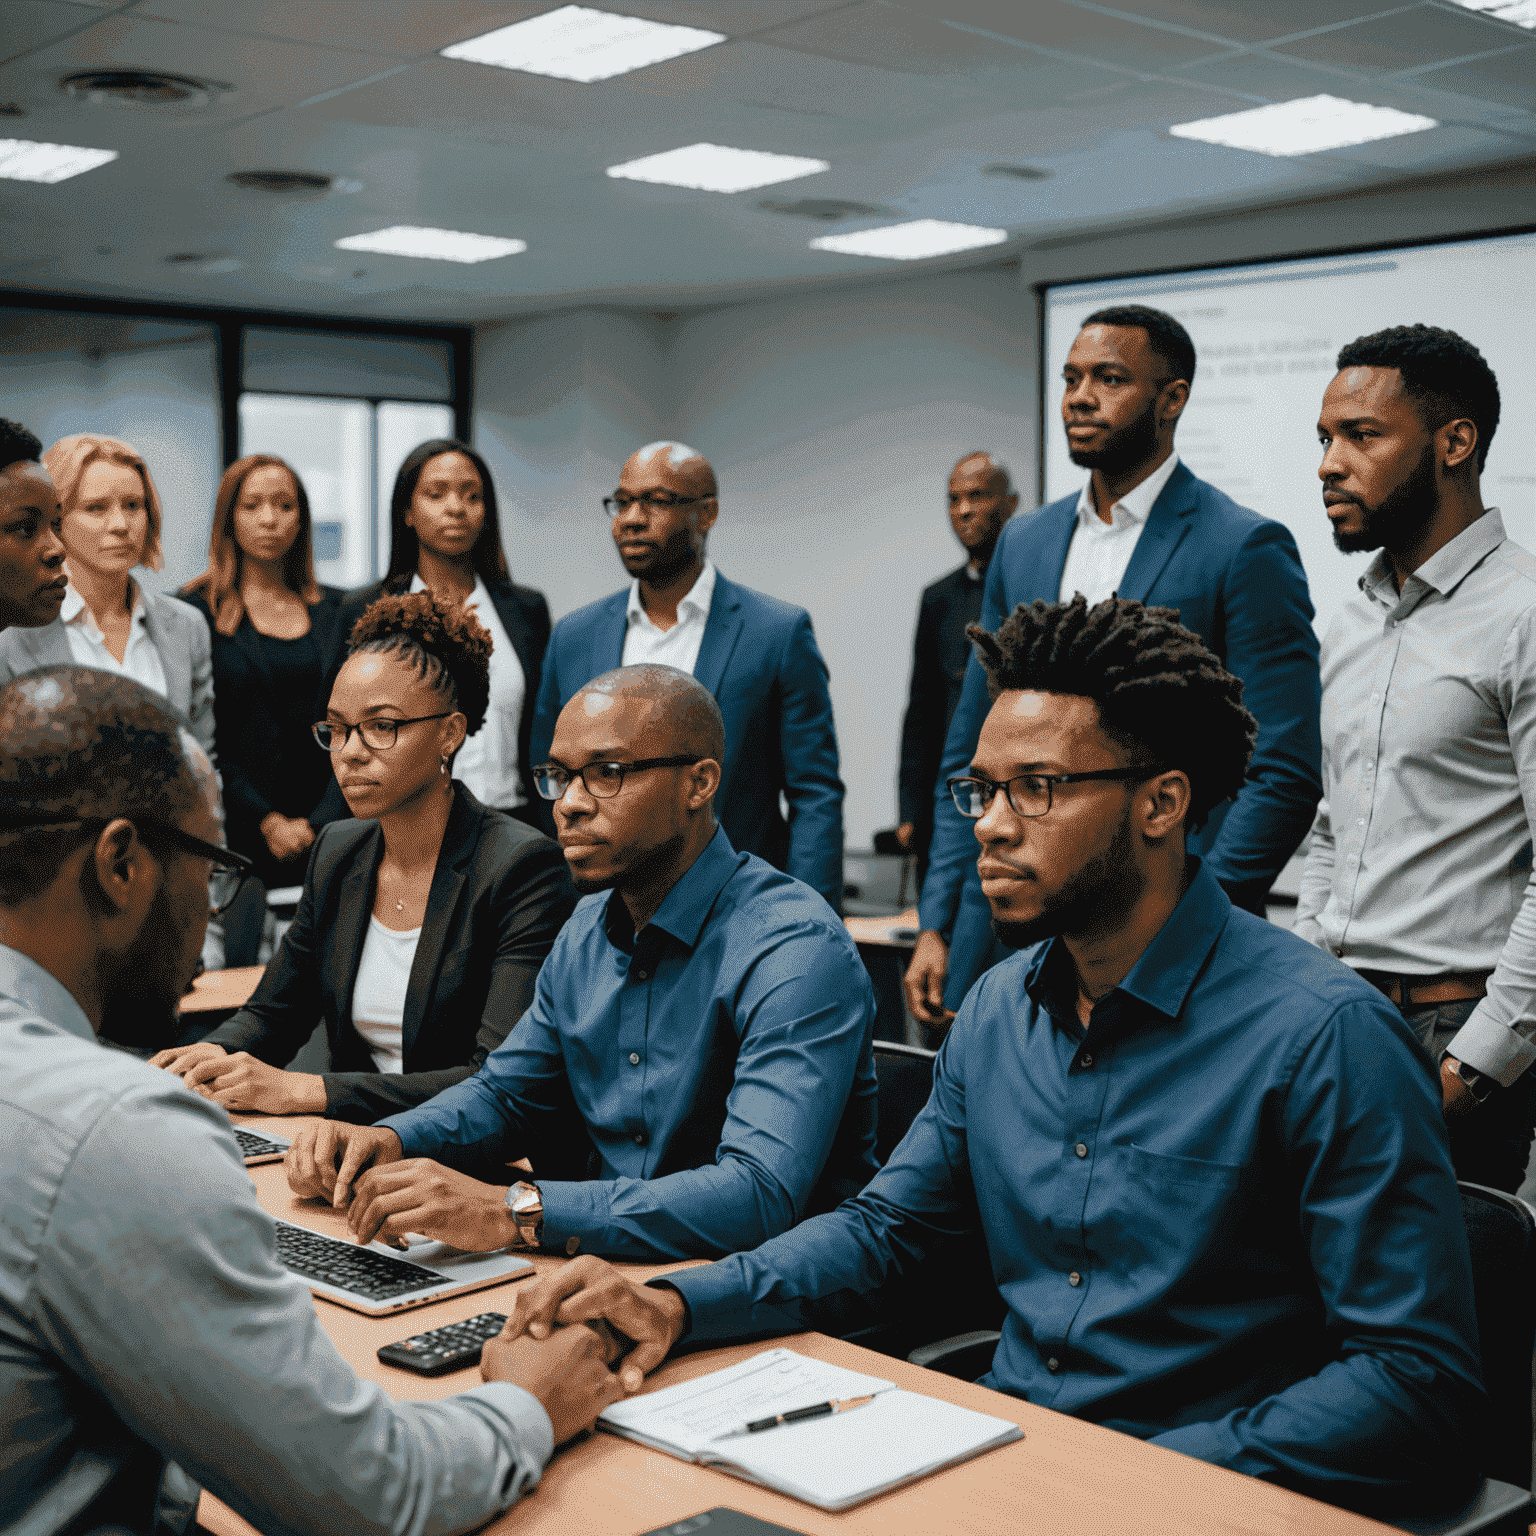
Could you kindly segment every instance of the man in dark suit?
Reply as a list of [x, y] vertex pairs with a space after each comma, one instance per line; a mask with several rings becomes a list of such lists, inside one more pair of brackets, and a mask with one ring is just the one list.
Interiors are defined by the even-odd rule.
[[[617, 667], [655, 661], [690, 673], [715, 697], [725, 720], [726, 748], [716, 814], [734, 848], [754, 854], [809, 885], [840, 911], [843, 842], [841, 781], [826, 667], [805, 611], [728, 581], [706, 557], [706, 539], [719, 513], [714, 472], [702, 455], [680, 443], [662, 442], [644, 446], [623, 465], [617, 492], [603, 503], [612, 516], [612, 535], [632, 586], [566, 616], [555, 626], [545, 658], [532, 731], [530, 764], [547, 760], [557, 718], [565, 704], [591, 680]], [[781, 793], [788, 805], [787, 822], [779, 807]]]
[[[1294, 538], [1284, 525], [1240, 506], [1178, 462], [1173, 439], [1195, 372], [1195, 348], [1183, 326], [1162, 311], [1128, 304], [1089, 315], [1064, 367], [1063, 419], [1073, 463], [1092, 471], [1086, 488], [1014, 521], [1004, 530], [987, 577], [980, 624], [992, 630], [1021, 602], [1068, 600], [1080, 590], [1092, 604], [1112, 595], [1174, 609], [1244, 683], [1244, 703], [1258, 721], [1259, 735], [1248, 781], [1234, 800], [1218, 807], [1193, 845], [1235, 904], [1261, 914], [1267, 890], [1306, 833], [1321, 792], [1318, 645], [1308, 590]], [[935, 799], [935, 827], [920, 905], [920, 936], [906, 978], [913, 1014], [930, 1027], [946, 1027], [973, 981], [1006, 953], [995, 938], [977, 874], [975, 837], [947, 795], [945, 779], [966, 772], [988, 707], [982, 670], [973, 657], [946, 741]]]
[[967, 555], [966, 563], [923, 590], [916, 633], [909, 696], [902, 732], [897, 840], [903, 851], [917, 855], [919, 885], [925, 872], [933, 822], [933, 797], [947, 731], [959, 700], [971, 649], [964, 630], [980, 618], [983, 583], [1001, 532], [1019, 504], [1008, 470], [984, 451], [967, 454], [954, 467], [947, 482], [950, 524]]

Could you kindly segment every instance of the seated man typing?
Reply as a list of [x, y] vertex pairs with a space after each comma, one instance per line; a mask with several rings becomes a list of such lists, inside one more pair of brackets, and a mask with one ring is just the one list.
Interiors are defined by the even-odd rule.
[[[540, 971], [532, 1005], [472, 1077], [371, 1128], [328, 1123], [303, 1129], [286, 1158], [289, 1183], [299, 1195], [330, 1197], [361, 1240], [419, 1232], [474, 1251], [521, 1245], [638, 1258], [712, 1257], [755, 1245], [857, 1192], [874, 1171], [873, 997], [867, 975], [843, 924], [812, 888], [731, 847], [712, 812], [724, 749], [721, 715], [712, 695], [686, 673], [661, 665], [622, 667], [590, 682], [560, 712], [548, 762], [534, 768], [535, 783], [554, 806], [558, 837], [577, 888], [595, 894], [579, 903]], [[527, 1154], [537, 1182], [485, 1183], [452, 1165], [501, 1165]]]
[[585, 1257], [520, 1294], [507, 1333], [602, 1315], [640, 1345], [624, 1369], [627, 1391], [673, 1344], [816, 1326], [819, 1307], [843, 1294], [876, 1294], [979, 1222], [1008, 1311], [987, 1386], [1336, 1503], [1429, 1512], [1470, 1492], [1482, 1402], [1469, 1261], [1434, 1072], [1394, 1008], [1346, 967], [1287, 932], [1234, 908], [1208, 871], [1185, 854], [1185, 833], [1242, 784], [1255, 733], [1236, 679], [1166, 611], [1112, 599], [1088, 609], [1081, 600], [1019, 607], [994, 635], [973, 629], [994, 698], [968, 775], [952, 782], [958, 809], [977, 820], [980, 876], [1001, 938], [1020, 951], [973, 986], [938, 1057], [933, 1095], [888, 1163], [858, 1198], [760, 1247], [645, 1290]]

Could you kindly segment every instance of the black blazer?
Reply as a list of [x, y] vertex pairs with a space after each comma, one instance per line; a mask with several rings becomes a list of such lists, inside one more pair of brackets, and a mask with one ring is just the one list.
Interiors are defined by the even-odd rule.
[[[540, 800], [533, 784], [530, 763], [531, 735], [544, 658], [552, 628], [547, 601], [538, 590], [515, 585], [510, 580], [485, 580], [488, 593], [520, 663], [526, 682], [518, 735], [518, 757], [524, 797], [532, 805]], [[323, 694], [328, 703], [331, 685], [345, 658], [347, 641], [354, 624], [368, 606], [385, 591], [408, 592], [411, 576], [396, 577], [353, 589], [341, 599], [339, 622], [339, 649]], [[338, 788], [331, 792], [344, 807]], [[323, 706], [317, 719], [325, 716]]]
[[480, 803], [462, 784], [454, 784], [454, 802], [442, 842], [404, 1003], [402, 1074], [380, 1074], [352, 1021], [352, 993], [368, 927], [384, 840], [375, 820], [330, 823], [316, 839], [297, 915], [248, 1004], [206, 1038], [231, 1052], [244, 1051], [278, 1067], [292, 1060], [322, 1019], [326, 1025], [331, 1069], [324, 1074], [328, 1117], [366, 1124], [421, 1102], [474, 1073], [532, 1002], [538, 970], [578, 899], [560, 850], [549, 838]]

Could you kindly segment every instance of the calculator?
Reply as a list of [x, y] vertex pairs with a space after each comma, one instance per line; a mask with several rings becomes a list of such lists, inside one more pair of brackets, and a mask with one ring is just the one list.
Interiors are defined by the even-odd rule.
[[401, 1367], [425, 1376], [437, 1376], [477, 1364], [480, 1358], [483, 1344], [498, 1335], [506, 1321], [506, 1314], [487, 1312], [458, 1323], [443, 1326], [379, 1348], [376, 1357], [384, 1363]]

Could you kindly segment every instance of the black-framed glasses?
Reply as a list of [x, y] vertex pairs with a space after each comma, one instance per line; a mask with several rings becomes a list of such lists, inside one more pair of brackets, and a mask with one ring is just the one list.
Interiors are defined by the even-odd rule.
[[969, 819], [979, 819], [986, 814], [999, 789], [1004, 790], [1009, 805], [1016, 814], [1025, 818], [1037, 818], [1046, 815], [1052, 807], [1052, 790], [1055, 785], [1102, 780], [1142, 781], [1165, 770], [1155, 768], [1120, 768], [1048, 775], [1036, 773], [1020, 774], [1000, 783], [980, 776], [964, 776], [947, 779], [946, 783], [959, 813]]
[[648, 511], [659, 512], [678, 506], [692, 504], [712, 499], [712, 496], [679, 497], [668, 493], [649, 492], [637, 497], [621, 492], [602, 499], [602, 505], [606, 515], [616, 517], [638, 503]]
[[446, 711], [425, 716], [401, 719], [387, 718], [371, 719], [353, 724], [326, 721], [316, 722], [311, 729], [317, 744], [324, 750], [333, 754], [341, 752], [347, 744], [353, 731], [357, 732], [366, 746], [374, 750], [388, 750], [396, 744], [399, 729], [407, 725], [445, 718], [460, 711]]
[[603, 761], [590, 763], [577, 770], [568, 769], [557, 763], [545, 763], [533, 769], [534, 784], [541, 797], [556, 802], [563, 796], [573, 780], [580, 779], [591, 796], [596, 799], [611, 799], [621, 791], [626, 774], [658, 767], [690, 766], [705, 759], [688, 755], [676, 755], [627, 762]]
[[[122, 819], [132, 822], [146, 842], [164, 841], [191, 855], [209, 860], [214, 866], [209, 885], [211, 914], [217, 916], [226, 911], [254, 870], [254, 861], [241, 854], [199, 838], [159, 819], [125, 814]], [[43, 831], [74, 826], [104, 828], [115, 818], [104, 817], [22, 820], [4, 816], [0, 818], [0, 831]]]

